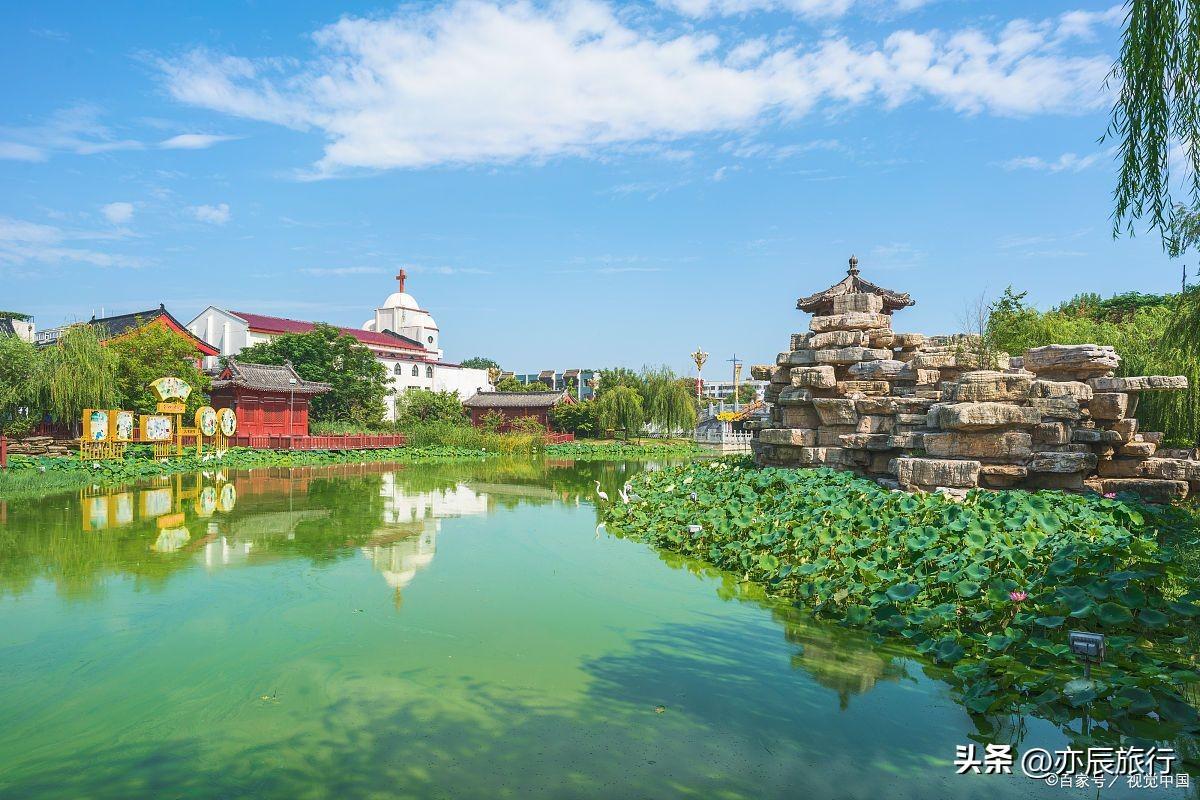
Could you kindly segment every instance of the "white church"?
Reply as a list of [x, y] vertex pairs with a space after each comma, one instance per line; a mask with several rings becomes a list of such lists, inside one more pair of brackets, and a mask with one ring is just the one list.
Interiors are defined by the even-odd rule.
[[[359, 329], [338, 327], [341, 332], [353, 337], [370, 350], [387, 371], [391, 385], [386, 402], [385, 419], [395, 419], [395, 397], [411, 388], [456, 392], [464, 400], [477, 392], [492, 390], [486, 370], [466, 368], [444, 360], [439, 328], [429, 312], [421, 308], [413, 296], [405, 291], [407, 272], [402, 269], [396, 277], [400, 285]], [[276, 338], [287, 333], [302, 333], [313, 329], [316, 323], [209, 306], [186, 325], [192, 333], [220, 350], [221, 356], [235, 356], [244, 348]], [[216, 366], [216, 357], [206, 359], [206, 369]]]

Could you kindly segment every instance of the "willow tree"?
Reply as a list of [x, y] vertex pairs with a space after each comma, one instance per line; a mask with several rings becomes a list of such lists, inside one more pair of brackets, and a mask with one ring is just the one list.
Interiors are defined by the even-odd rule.
[[695, 427], [698, 415], [694, 393], [680, 380], [672, 380], [657, 388], [649, 408], [649, 419], [668, 435], [676, 431], [686, 431]]
[[624, 429], [635, 434], [640, 431], [644, 423], [644, 411], [641, 397], [635, 389], [627, 386], [619, 386], [604, 393], [596, 402], [596, 415], [601, 429]]
[[22, 409], [29, 407], [33, 398], [30, 391], [36, 360], [36, 351], [35, 346], [13, 335], [0, 334], [0, 433], [18, 433], [28, 426], [29, 418], [23, 415]]
[[39, 352], [33, 378], [33, 387], [38, 406], [56, 420], [78, 424], [84, 408], [112, 408], [120, 400], [117, 381], [119, 357], [102, 343], [92, 325], [71, 326], [59, 338], [56, 344]]
[[[1178, 245], [1177, 233], [1200, 209], [1200, 14], [1200, 0], [1131, 0], [1119, 59], [1109, 78], [1120, 86], [1106, 137], [1117, 140], [1120, 168], [1118, 184], [1114, 193], [1114, 233], [1132, 232], [1136, 221], [1144, 219], [1161, 235], [1168, 248]], [[1189, 198], [1186, 204], [1175, 202], [1174, 192], [1181, 192]]]

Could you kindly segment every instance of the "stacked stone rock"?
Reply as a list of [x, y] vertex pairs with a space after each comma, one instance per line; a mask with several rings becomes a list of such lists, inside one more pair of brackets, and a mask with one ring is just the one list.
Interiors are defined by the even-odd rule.
[[33, 436], [20, 439], [8, 439], [7, 450], [10, 455], [51, 456], [64, 456], [72, 454], [78, 450], [78, 443], [71, 440], [56, 440], [50, 436]]
[[765, 396], [771, 407], [768, 420], [760, 423], [752, 447], [758, 464], [780, 466], [827, 466], [853, 470], [908, 489], [1039, 488], [1109, 492], [1134, 491], [1155, 500], [1179, 499], [1200, 488], [1200, 463], [1190, 451], [1161, 451], [1162, 434], [1141, 432], [1134, 414], [1140, 392], [1186, 390], [1187, 380], [1178, 376], [1114, 377], [1120, 358], [1111, 347], [1095, 345], [1053, 345], [1028, 350], [1021, 359], [985, 352], [977, 336], [931, 337], [893, 331], [884, 300], [894, 309], [912, 301], [862, 281], [852, 260], [850, 278], [797, 305], [818, 309], [807, 333], [793, 335], [789, 351], [780, 354], [775, 365], [752, 367], [754, 378], [771, 381]]

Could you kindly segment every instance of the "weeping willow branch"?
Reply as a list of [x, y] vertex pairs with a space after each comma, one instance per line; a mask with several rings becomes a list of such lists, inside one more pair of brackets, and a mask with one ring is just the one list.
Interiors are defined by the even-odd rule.
[[1151, 228], [1158, 231], [1170, 249], [1178, 226], [1174, 219], [1184, 208], [1173, 202], [1171, 170], [1175, 148], [1182, 154], [1186, 176], [1181, 184], [1193, 208], [1200, 208], [1200, 0], [1131, 0], [1119, 59], [1107, 81], [1121, 86], [1104, 139], [1117, 139], [1121, 174], [1114, 192], [1114, 236], [1125, 230], [1132, 234], [1136, 221], [1147, 217]]

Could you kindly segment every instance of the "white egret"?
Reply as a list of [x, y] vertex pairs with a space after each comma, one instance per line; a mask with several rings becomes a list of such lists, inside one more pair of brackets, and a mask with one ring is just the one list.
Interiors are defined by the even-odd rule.
[[601, 490], [599, 482], [595, 480], [596, 492], [597, 496], [604, 502], [609, 502], [609, 497], [605, 492]]

